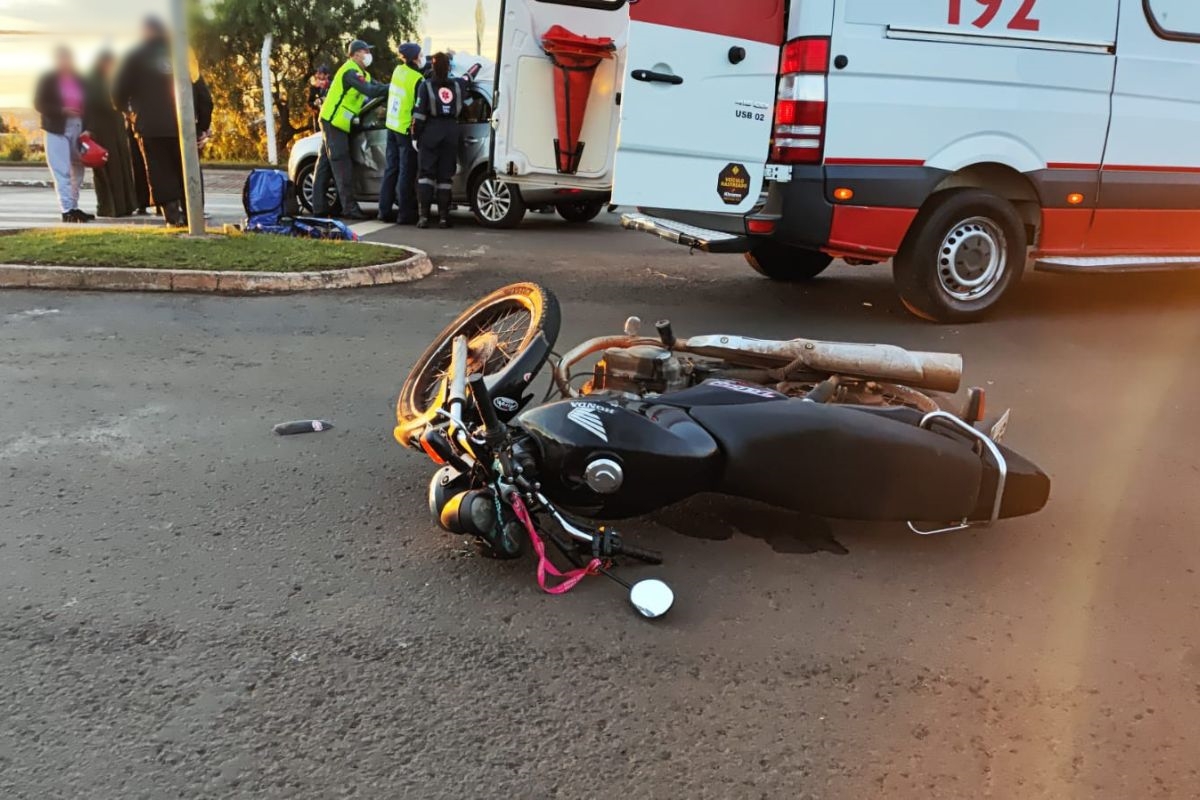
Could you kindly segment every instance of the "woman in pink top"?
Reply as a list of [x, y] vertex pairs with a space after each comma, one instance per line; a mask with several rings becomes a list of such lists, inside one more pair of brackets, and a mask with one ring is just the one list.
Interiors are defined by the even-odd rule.
[[56, 69], [43, 76], [37, 87], [34, 104], [41, 117], [41, 122], [46, 138], [45, 148], [48, 162], [55, 182], [64, 222], [77, 223], [89, 222], [95, 217], [80, 210], [79, 201], [84, 175], [84, 168], [80, 160], [79, 141], [84, 130], [83, 125], [85, 106], [83, 81], [75, 69], [73, 55], [69, 49], [61, 46], [56, 52]]

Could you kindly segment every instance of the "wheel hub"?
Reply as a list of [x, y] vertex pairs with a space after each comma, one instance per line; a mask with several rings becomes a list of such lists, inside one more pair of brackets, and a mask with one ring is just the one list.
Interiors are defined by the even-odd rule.
[[490, 178], [485, 180], [480, 184], [478, 192], [478, 204], [480, 212], [489, 222], [498, 222], [504, 219], [511, 207], [511, 198], [510, 191], [507, 185]]
[[974, 217], [959, 223], [946, 236], [939, 251], [938, 276], [942, 289], [953, 298], [963, 301], [975, 300], [987, 294], [998, 285], [1004, 274], [1007, 264], [1007, 244], [1003, 231], [992, 220], [982, 217]]

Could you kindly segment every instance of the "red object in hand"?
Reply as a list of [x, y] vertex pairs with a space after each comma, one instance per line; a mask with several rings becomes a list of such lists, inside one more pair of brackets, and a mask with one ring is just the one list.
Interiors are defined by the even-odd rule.
[[90, 135], [84, 134], [79, 139], [80, 162], [86, 167], [94, 169], [102, 168], [107, 163], [109, 156], [107, 149], [102, 146], [90, 137]]
[[593, 38], [578, 35], [556, 24], [542, 36], [542, 47], [556, 68], [554, 83], [558, 136], [555, 142], [558, 172], [571, 175], [578, 171], [584, 145], [579, 140], [583, 125], [595, 71], [601, 60], [614, 58], [615, 52], [614, 41], [608, 37]]

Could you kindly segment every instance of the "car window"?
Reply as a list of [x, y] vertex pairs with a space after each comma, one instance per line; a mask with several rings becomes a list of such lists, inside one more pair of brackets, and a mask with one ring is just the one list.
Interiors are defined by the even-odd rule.
[[1146, 10], [1157, 33], [1173, 38], [1200, 39], [1200, 4], [1193, 0], [1144, 0]]
[[380, 101], [371, 105], [365, 107], [360, 117], [363, 129], [368, 130], [373, 130], [383, 128], [386, 126], [387, 107], [385, 102]]
[[491, 108], [487, 99], [481, 92], [473, 91], [468, 91], [464, 99], [463, 109], [459, 118], [460, 123], [467, 124], [488, 123], [491, 117]]

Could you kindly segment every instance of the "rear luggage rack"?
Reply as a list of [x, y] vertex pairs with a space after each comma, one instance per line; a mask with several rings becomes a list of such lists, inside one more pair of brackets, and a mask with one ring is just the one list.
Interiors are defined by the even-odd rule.
[[982, 523], [974, 523], [966, 519], [943, 528], [928, 530], [918, 528], [914, 522], [908, 522], [909, 530], [921, 535], [931, 535], [956, 532], [972, 528], [977, 524], [983, 527], [991, 526], [1000, 518], [1008, 470], [1007, 462], [997, 444], [989, 437], [961, 419], [945, 411], [935, 411], [924, 416], [920, 424], [921, 429], [931, 430], [936, 423], [945, 423], [958, 432], [963, 433], [982, 444], [984, 451], [991, 456], [997, 465], [998, 475], [991, 519]]
[[672, 242], [694, 249], [715, 253], [741, 253], [749, 250], [749, 240], [747, 236], [702, 228], [671, 220], [635, 213], [622, 215], [621, 225], [626, 229], [650, 233]]

